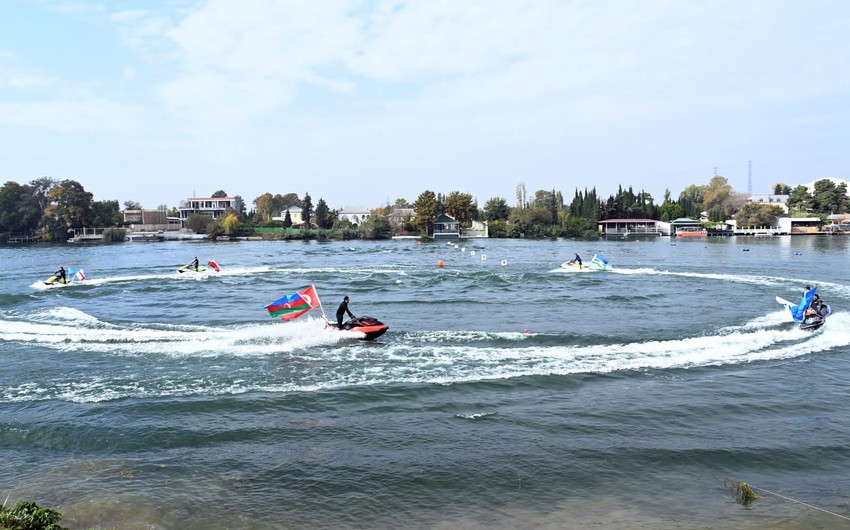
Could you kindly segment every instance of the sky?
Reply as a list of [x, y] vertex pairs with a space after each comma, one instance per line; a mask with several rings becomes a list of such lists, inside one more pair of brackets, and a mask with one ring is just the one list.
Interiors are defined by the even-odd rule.
[[792, 186], [825, 177], [849, 178], [850, 104], [850, 3], [845, 0], [420, 0], [3, 0], [0, 16], [0, 182], [27, 183], [42, 177], [76, 180], [98, 200], [136, 201], [149, 208], [177, 206], [189, 197], [207, 197], [219, 190], [242, 197], [249, 208], [260, 194], [310, 193], [314, 206], [321, 197], [331, 208], [383, 206], [400, 198], [412, 202], [424, 191], [470, 193], [482, 208], [489, 198], [500, 197], [515, 205], [518, 184], [529, 192], [557, 190], [569, 202], [577, 190], [594, 189], [605, 199], [622, 186], [647, 191], [660, 203], [667, 189], [675, 199], [689, 184], [706, 185], [716, 174], [725, 177], [737, 192], [770, 193], [778, 181]]

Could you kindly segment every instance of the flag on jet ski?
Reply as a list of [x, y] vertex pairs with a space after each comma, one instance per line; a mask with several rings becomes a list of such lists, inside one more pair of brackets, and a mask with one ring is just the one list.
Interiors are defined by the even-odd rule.
[[289, 294], [266, 306], [270, 316], [275, 317], [279, 317], [284, 321], [292, 320], [299, 317], [315, 308], [320, 306], [320, 301], [313, 285], [295, 293]]
[[796, 306], [789, 306], [789, 309], [793, 317], [796, 322], [802, 322], [805, 318], [805, 313], [811, 304], [816, 293], [817, 287], [807, 290], [803, 295], [800, 304]]
[[603, 270], [607, 269], [609, 265], [607, 260], [603, 257], [598, 255], [594, 255], [590, 263], [591, 268], [600, 269], [598, 270]]

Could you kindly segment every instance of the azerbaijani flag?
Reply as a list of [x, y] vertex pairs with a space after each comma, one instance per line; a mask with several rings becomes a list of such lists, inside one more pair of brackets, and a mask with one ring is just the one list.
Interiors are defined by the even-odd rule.
[[275, 317], [280, 317], [283, 321], [287, 321], [295, 319], [321, 305], [313, 285], [296, 293], [289, 294], [270, 304], [264, 307], [268, 310], [270, 316]]

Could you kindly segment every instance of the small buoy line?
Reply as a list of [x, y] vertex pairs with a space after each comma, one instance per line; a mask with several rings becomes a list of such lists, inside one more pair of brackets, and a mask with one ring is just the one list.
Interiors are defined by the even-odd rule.
[[[831, 511], [811, 504], [806, 502], [795, 499], [763, 488], [754, 486], [750, 484], [734, 481], [734, 484], [739, 488], [743, 487], [748, 488], [754, 491], [777, 497], [778, 498], [802, 505], [842, 519], [850, 521], [850, 517], [840, 514]], [[751, 496], [747, 501], [751, 501], [758, 498], [758, 496]], [[728, 479], [726, 482], [728, 487], [730, 485]]]

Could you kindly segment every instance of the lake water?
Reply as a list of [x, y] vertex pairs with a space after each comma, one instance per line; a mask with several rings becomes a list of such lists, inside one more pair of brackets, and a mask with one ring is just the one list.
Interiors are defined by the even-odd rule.
[[[286, 528], [850, 528], [850, 312], [849, 237], [792, 237], [623, 242], [468, 240], [456, 247], [443, 242], [181, 242], [80, 246], [0, 246], [0, 496], [12, 503], [30, 499], [63, 512], [63, 526], [133, 529]], [[350, 295], [353, 314], [376, 316], [391, 328], [375, 342], [357, 341], [325, 329], [318, 310], [289, 323], [269, 318], [262, 306], [312, 283], [331, 319], [343, 295]], [[775, 296], [797, 301], [806, 283], [815, 285], [834, 311], [824, 328], [814, 333], [799, 331]], [[595, 273], [566, 272], [558, 266], [577, 251], [587, 263], [596, 252], [607, 258], [615, 270]], [[60, 266], [85, 269], [83, 284], [48, 289], [40, 282]], [[195, 258], [218, 261], [220, 274], [178, 274], [175, 269]], [[763, 497], [746, 507], [737, 503], [729, 481], [746, 481]]]

